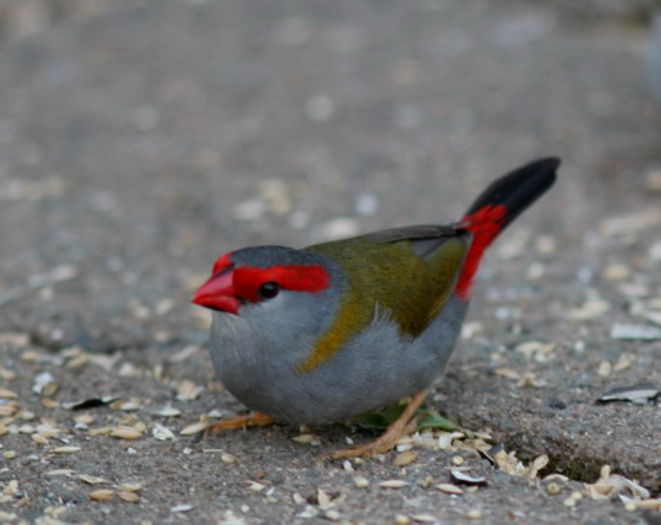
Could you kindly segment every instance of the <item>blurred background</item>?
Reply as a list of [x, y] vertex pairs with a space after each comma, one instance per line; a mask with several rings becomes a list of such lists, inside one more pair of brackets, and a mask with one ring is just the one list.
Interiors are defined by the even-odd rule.
[[[217, 409], [229, 414], [242, 408], [216, 385], [205, 348], [210, 314], [189, 304], [192, 291], [206, 279], [215, 257], [235, 248], [263, 243], [299, 246], [385, 227], [457, 220], [479, 192], [496, 177], [538, 156], [562, 156], [558, 184], [499, 239], [480, 272], [463, 341], [430, 403], [465, 428], [493, 430], [496, 439], [532, 458], [547, 452], [553, 469], [584, 481], [595, 481], [604, 463], [659, 493], [658, 432], [653, 405], [596, 405], [593, 401], [610, 388], [658, 382], [661, 324], [661, 2], [654, 0], [102, 0], [0, 0], [0, 349], [16, 389], [37, 415], [44, 411], [32, 379], [50, 371], [60, 385], [57, 402], [118, 394], [180, 405], [182, 426]], [[335, 471], [313, 470], [287, 427], [278, 427], [260, 439], [223, 435], [221, 445], [241, 457], [235, 479], [200, 455], [164, 454], [146, 439], [131, 443], [152, 456], [140, 462], [155, 480], [147, 497], [168, 511], [172, 503], [188, 501], [196, 486], [197, 505], [207, 511], [220, 486], [239, 487], [245, 480], [244, 465], [261, 472], [263, 460], [280, 461], [288, 483], [307, 488], [338, 479]], [[124, 453], [114, 441], [99, 440], [78, 455], [81, 471], [102, 473], [112, 466], [123, 480], [128, 463], [108, 460]], [[500, 522], [513, 519], [509, 508], [527, 489], [535, 501], [526, 510], [539, 508], [540, 489], [522, 480], [508, 492], [484, 490], [505, 507]], [[18, 440], [34, 486], [27, 494], [44, 494], [44, 462]], [[359, 491], [348, 481], [356, 509], [381, 509], [392, 498]], [[583, 501], [578, 508], [547, 506], [551, 523], [560, 508], [572, 516], [591, 508]], [[390, 463], [372, 463], [381, 480], [399, 476]], [[70, 490], [54, 476], [47, 493]], [[71, 424], [71, 415], [59, 409], [47, 413]], [[58, 501], [88, 501], [75, 491]], [[178, 382], [195, 393], [181, 401]], [[344, 443], [345, 429], [335, 430], [335, 444]], [[152, 424], [155, 416], [147, 409], [139, 414]], [[265, 524], [275, 511], [264, 507]]]
[[[241, 246], [262, 243], [301, 245], [379, 228], [410, 223], [455, 220], [483, 186], [502, 173], [538, 156], [557, 155], [564, 159], [559, 185], [516, 226], [499, 254], [518, 263], [497, 271], [513, 280], [539, 256], [546, 257], [544, 275], [570, 283], [596, 275], [608, 261], [603, 249], [613, 244], [598, 237], [605, 218], [642, 212], [643, 229], [657, 224], [661, 171], [661, 106], [651, 90], [659, 85], [659, 38], [651, 30], [658, 0], [568, 1], [395, 1], [119, 0], [0, 0], [0, 255], [2, 326], [26, 328], [35, 339], [58, 348], [76, 342], [91, 350], [153, 344], [155, 331], [164, 342], [204, 336], [190, 330], [189, 294], [219, 254]], [[618, 238], [616, 245], [628, 251], [638, 242], [642, 254], [660, 238], [653, 230], [647, 237]]]

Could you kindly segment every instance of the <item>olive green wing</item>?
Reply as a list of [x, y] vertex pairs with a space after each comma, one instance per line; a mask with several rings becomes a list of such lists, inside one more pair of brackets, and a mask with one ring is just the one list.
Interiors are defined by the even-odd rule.
[[347, 275], [347, 283], [335, 319], [328, 329], [314, 344], [309, 356], [298, 365], [299, 373], [308, 373], [319, 367], [378, 316], [391, 316], [398, 324], [402, 333], [414, 338], [421, 334], [437, 315], [452, 294], [470, 244], [470, 233], [451, 227], [423, 226], [385, 230], [354, 238], [310, 246], [306, 250], [323, 254], [339, 263]]

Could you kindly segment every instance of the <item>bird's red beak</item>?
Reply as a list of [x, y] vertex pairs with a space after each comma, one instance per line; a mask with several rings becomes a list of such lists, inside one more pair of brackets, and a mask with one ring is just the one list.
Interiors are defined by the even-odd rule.
[[195, 292], [192, 303], [212, 309], [234, 314], [238, 314], [240, 302], [234, 295], [233, 282], [233, 271], [229, 271], [218, 275], [213, 275]]

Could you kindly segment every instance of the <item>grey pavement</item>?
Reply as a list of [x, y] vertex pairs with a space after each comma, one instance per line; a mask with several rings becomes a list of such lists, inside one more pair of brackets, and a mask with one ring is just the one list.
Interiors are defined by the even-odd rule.
[[[160, 0], [58, 23], [26, 37], [3, 40], [0, 55], [0, 522], [63, 523], [659, 523], [660, 459], [661, 430], [658, 401], [598, 404], [596, 399], [611, 388], [661, 382], [661, 108], [650, 92], [646, 67], [648, 28], [654, 2], [588, 2], [579, 10], [572, 2], [470, 1], [354, 2], [225, 0], [219, 2]], [[564, 158], [557, 186], [505, 233], [480, 273], [464, 339], [428, 404], [467, 430], [448, 447], [420, 437], [408, 456], [396, 451], [366, 462], [319, 463], [317, 454], [374, 436], [354, 426], [301, 429], [286, 426], [208, 435], [197, 432], [211, 419], [243, 410], [214, 379], [205, 347], [209, 315], [189, 304], [191, 291], [204, 280], [216, 255], [241, 246], [266, 243], [300, 246], [323, 239], [409, 223], [454, 221], [488, 181], [527, 160], [551, 154]], [[549, 463], [537, 473], [511, 475], [475, 452], [474, 434], [513, 453], [523, 466], [546, 454]], [[604, 464], [623, 479], [636, 481], [649, 495], [624, 482], [621, 493], [594, 500], [594, 485]], [[450, 469], [460, 463], [488, 481], [452, 496], [436, 486], [451, 483]], [[107, 396], [115, 402], [73, 411], [68, 403]], [[381, 485], [388, 479], [406, 482], [399, 489]]]

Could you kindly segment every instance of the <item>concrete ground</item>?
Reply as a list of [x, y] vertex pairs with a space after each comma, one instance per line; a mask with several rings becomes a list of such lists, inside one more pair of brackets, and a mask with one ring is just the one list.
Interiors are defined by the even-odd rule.
[[[158, 0], [113, 2], [110, 10], [0, 34], [0, 487], [0, 521], [12, 523], [504, 523], [659, 523], [661, 429], [658, 400], [650, 399], [661, 383], [661, 109], [649, 93], [645, 67], [647, 26], [655, 2], [588, 2], [579, 9], [567, 1], [353, 2], [228, 0], [223, 2]], [[327, 238], [409, 223], [455, 220], [488, 181], [527, 160], [551, 154], [564, 158], [557, 186], [505, 233], [481, 270], [465, 335], [446, 373], [426, 403], [462, 427], [462, 434], [422, 433], [391, 453], [366, 462], [317, 462], [318, 453], [372, 438], [371, 432], [352, 426], [303, 429], [283, 426], [203, 436], [206, 422], [243, 409], [214, 379], [205, 347], [209, 314], [189, 304], [191, 291], [205, 279], [217, 254], [246, 245], [274, 243], [298, 246]], [[595, 402], [608, 389], [648, 384], [637, 402]], [[450, 472], [459, 466], [487, 483], [462, 485]]]

